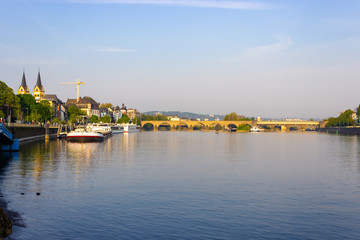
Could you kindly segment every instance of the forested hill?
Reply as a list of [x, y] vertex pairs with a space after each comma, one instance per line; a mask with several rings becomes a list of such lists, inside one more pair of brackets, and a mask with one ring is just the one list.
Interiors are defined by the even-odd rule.
[[163, 115], [177, 116], [181, 118], [197, 119], [198, 118], [202, 120], [206, 119], [210, 120], [214, 120], [217, 119], [222, 120], [224, 119], [224, 115], [210, 115], [193, 113], [189, 112], [171, 111], [147, 111], [149, 112], [144, 112], [140, 114], [150, 115], [154, 115], [157, 113], [159, 113]]

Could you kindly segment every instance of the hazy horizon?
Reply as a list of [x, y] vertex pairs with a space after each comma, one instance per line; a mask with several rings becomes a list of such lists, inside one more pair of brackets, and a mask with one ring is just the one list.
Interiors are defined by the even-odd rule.
[[0, 4], [0, 28], [1, 32], [0, 47], [0, 79], [16, 92], [20, 85], [24, 68], [28, 86], [31, 93], [35, 85], [39, 67], [46, 94], [55, 94], [63, 101], [76, 97], [76, 85], [59, 85], [79, 79], [86, 84], [80, 87], [80, 96], [90, 96], [100, 103], [110, 102], [116, 105], [124, 104], [141, 112], [154, 111], [175, 111], [222, 115], [232, 112], [247, 116], [269, 118], [311, 118], [322, 119], [334, 116], [347, 109], [355, 109], [360, 103], [358, 95], [360, 68], [360, 1], [296, 1], [274, 0], [267, 1], [205, 0], [166, 0], [136, 0], [2, 0]]

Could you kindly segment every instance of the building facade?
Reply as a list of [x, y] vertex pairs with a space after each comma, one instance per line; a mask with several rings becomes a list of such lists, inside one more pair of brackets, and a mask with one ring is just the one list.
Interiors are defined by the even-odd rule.
[[80, 97], [78, 102], [77, 99], [68, 99], [66, 103], [66, 107], [70, 107], [72, 105], [76, 106], [76, 107], [85, 112], [88, 117], [90, 117], [93, 115], [94, 115], [100, 118], [100, 104], [97, 102], [92, 98], [88, 96], [86, 96], [82, 98]]

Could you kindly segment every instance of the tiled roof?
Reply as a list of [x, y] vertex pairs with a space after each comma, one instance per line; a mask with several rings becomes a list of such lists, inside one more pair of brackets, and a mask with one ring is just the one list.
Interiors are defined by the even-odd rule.
[[47, 94], [44, 96], [44, 100], [45, 99], [49, 101], [54, 101], [58, 103], [62, 101], [56, 97], [58, 96], [55, 94]]

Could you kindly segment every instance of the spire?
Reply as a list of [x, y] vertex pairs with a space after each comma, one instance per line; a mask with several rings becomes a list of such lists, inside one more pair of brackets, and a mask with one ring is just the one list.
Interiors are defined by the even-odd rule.
[[25, 70], [23, 72], [22, 81], [20, 86], [18, 90], [18, 94], [27, 94], [29, 93], [29, 89], [26, 83]]
[[22, 80], [21, 85], [24, 89], [25, 91], [28, 87], [26, 81], [25, 72], [23, 72]]
[[43, 91], [43, 86], [41, 82], [40, 72], [40, 68], [38, 71], [38, 73], [37, 82], [35, 88], [37, 85], [39, 89]]

